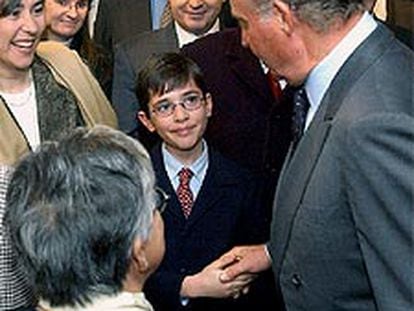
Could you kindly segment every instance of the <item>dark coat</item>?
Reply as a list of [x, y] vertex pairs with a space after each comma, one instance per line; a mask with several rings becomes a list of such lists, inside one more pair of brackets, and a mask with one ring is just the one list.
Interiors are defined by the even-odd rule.
[[100, 0], [95, 23], [94, 40], [100, 45], [108, 51], [113, 51], [113, 48], [116, 44], [132, 35], [146, 31], [150, 31], [152, 26], [151, 17], [150, 1], [145, 0]]

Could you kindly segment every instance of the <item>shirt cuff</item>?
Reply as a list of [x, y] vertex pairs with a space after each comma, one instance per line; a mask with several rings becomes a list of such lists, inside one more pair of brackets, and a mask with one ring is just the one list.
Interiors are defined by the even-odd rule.
[[186, 306], [189, 304], [190, 299], [187, 297], [180, 297], [180, 301], [181, 305], [185, 307]]
[[270, 253], [268, 249], [268, 244], [265, 244], [264, 246], [264, 250], [267, 257], [270, 263], [272, 263], [272, 259]]

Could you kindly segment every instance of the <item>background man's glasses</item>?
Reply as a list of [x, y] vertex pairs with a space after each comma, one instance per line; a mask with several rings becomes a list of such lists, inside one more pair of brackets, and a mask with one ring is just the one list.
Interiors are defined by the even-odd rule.
[[159, 102], [155, 104], [152, 110], [153, 113], [160, 117], [168, 117], [172, 115], [177, 105], [179, 105], [188, 111], [194, 111], [200, 108], [204, 100], [205, 100], [203, 95], [195, 94], [191, 94], [182, 98], [181, 101], [174, 103], [166, 100]]

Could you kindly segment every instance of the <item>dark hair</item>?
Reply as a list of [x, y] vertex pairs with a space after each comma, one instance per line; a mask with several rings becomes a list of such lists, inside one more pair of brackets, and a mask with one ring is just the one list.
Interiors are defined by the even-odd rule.
[[157, 94], [161, 95], [165, 93], [187, 84], [190, 80], [194, 80], [195, 84], [200, 88], [204, 95], [207, 93], [206, 85], [200, 68], [193, 60], [178, 53], [162, 53], [160, 54], [152, 54], [147, 60], [144, 66], [138, 74], [136, 90], [136, 93], [140, 107], [148, 116], [149, 112], [149, 107], [148, 105], [152, 95]]
[[74, 36], [70, 45], [70, 48], [76, 50], [88, 66], [102, 88], [107, 97], [109, 98], [111, 93], [112, 79], [112, 73], [113, 62], [112, 55], [101, 46], [91, 39], [87, 25], [87, 17], [82, 26]]
[[[21, 4], [22, 0], [0, 0], [0, 18], [8, 16]], [[42, 0], [42, 4], [44, 1], [45, 0]]]
[[13, 241], [25, 267], [37, 295], [54, 306], [66, 306], [83, 305], [97, 295], [112, 295], [120, 291], [129, 266], [131, 250], [134, 241], [137, 237], [144, 241], [148, 238], [152, 223], [153, 212], [155, 205], [154, 176], [149, 156], [139, 142], [118, 131], [102, 126], [98, 126], [92, 129], [80, 128], [59, 142], [45, 144], [22, 160], [17, 166], [11, 180], [7, 195], [8, 212], [6, 216]]

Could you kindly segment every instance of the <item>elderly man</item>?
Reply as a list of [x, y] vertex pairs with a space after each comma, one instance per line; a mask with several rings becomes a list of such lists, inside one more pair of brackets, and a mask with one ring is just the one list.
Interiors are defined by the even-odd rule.
[[294, 138], [283, 169], [275, 198], [270, 242], [265, 245], [235, 248], [226, 254], [239, 260], [221, 276], [222, 281], [227, 281], [244, 272], [255, 272], [272, 267], [279, 290], [287, 310], [411, 310], [414, 304], [413, 297], [414, 208], [413, 199], [414, 128], [413, 91], [414, 53], [396, 39], [384, 25], [378, 23], [367, 11], [362, 0], [236, 0], [231, 2], [234, 16], [239, 20], [242, 28], [242, 43], [247, 46], [270, 67], [297, 89], [295, 96]]
[[184, 45], [210, 33], [216, 32], [226, 26], [222, 24], [223, 19], [221, 15], [224, 0], [169, 0], [173, 22], [166, 27], [156, 31], [140, 33], [125, 40], [116, 46], [114, 61], [114, 74], [112, 98], [112, 103], [119, 119], [119, 126], [122, 131], [137, 136], [136, 132], [138, 125], [136, 118], [136, 113], [139, 109], [139, 104], [135, 94], [136, 76], [146, 60], [151, 54], [176, 51]]
[[102, 126], [89, 129], [81, 128], [59, 142], [45, 144], [22, 160], [18, 165], [11, 179], [7, 194], [8, 209], [6, 215], [12, 238], [33, 287], [40, 300], [41, 310], [129, 310], [152, 311], [152, 307], [143, 294], [142, 288], [147, 278], [158, 266], [164, 254], [164, 242], [163, 223], [160, 214], [165, 202], [162, 191], [154, 186], [155, 179], [149, 156], [140, 143], [119, 131]]

